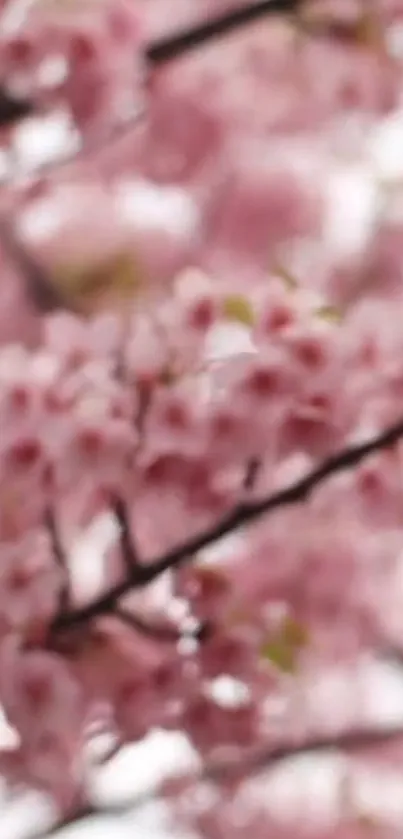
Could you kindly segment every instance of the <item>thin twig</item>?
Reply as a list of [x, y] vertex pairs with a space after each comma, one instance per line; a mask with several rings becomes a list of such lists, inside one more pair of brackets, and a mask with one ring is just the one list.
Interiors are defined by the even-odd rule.
[[117, 498], [113, 506], [113, 510], [119, 527], [120, 535], [120, 542], [122, 558], [126, 570], [131, 573], [139, 567], [140, 560], [133, 536], [130, 531], [130, 527], [128, 519], [126, 506], [122, 499]]
[[138, 632], [156, 640], [160, 642], [177, 643], [183, 636], [181, 632], [174, 627], [149, 623], [127, 609], [120, 608], [115, 611], [115, 615], [124, 623]]
[[248, 464], [245, 476], [244, 483], [244, 490], [248, 492], [252, 491], [256, 484], [259, 474], [261, 463], [258, 458], [252, 458]]
[[272, 14], [279, 14], [295, 13], [302, 0], [259, 0], [243, 7], [227, 13], [208, 21], [185, 30], [181, 33], [166, 37], [149, 45], [146, 49], [146, 57], [152, 65], [164, 64], [204, 44], [256, 21], [265, 16]]
[[182, 630], [173, 626], [153, 623], [143, 620], [143, 618], [126, 609], [119, 607], [114, 614], [124, 623], [138, 632], [148, 637], [156, 640], [160, 642], [175, 643], [185, 639], [192, 639], [202, 643], [208, 640], [212, 631], [212, 627], [210, 623], [204, 622], [191, 631]]
[[69, 583], [69, 579], [66, 556], [60, 539], [54, 513], [52, 509], [48, 509], [45, 515], [45, 522], [51, 541], [53, 557], [63, 576], [59, 599], [59, 608], [61, 613], [65, 612], [69, 607], [70, 598]]
[[202, 533], [182, 543], [146, 566], [138, 567], [123, 581], [112, 588], [106, 593], [88, 605], [57, 617], [52, 628], [54, 633], [82, 624], [102, 614], [109, 613], [115, 609], [120, 598], [131, 590], [146, 586], [166, 571], [178, 568], [195, 557], [197, 553], [235, 531], [279, 509], [306, 501], [315, 489], [330, 477], [337, 475], [358, 465], [373, 453], [390, 448], [403, 437], [403, 419], [365, 443], [351, 446], [328, 458], [304, 477], [292, 485], [260, 500], [240, 503], [231, 511], [222, 517], [220, 521]]

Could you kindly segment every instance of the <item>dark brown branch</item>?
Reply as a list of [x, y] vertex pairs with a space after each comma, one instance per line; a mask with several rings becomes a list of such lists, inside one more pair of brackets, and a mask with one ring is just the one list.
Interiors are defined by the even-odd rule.
[[227, 34], [256, 21], [270, 14], [295, 13], [302, 0], [258, 0], [258, 2], [251, 3], [246, 6], [227, 13], [210, 21], [197, 25], [182, 32], [162, 39], [149, 45], [146, 51], [146, 57], [152, 65], [164, 64], [210, 41]]
[[145, 635], [160, 642], [177, 643], [182, 636], [180, 632], [174, 627], [149, 623], [126, 609], [120, 608], [114, 613], [121, 621], [141, 634]]
[[[145, 49], [145, 57], [151, 70], [209, 42], [256, 21], [267, 15], [278, 14], [286, 14], [293, 15], [300, 31], [310, 36], [319, 37], [327, 37], [347, 43], [361, 43], [363, 36], [363, 28], [360, 21], [345, 24], [336, 20], [306, 19], [298, 16], [303, 0], [259, 0], [259, 1], [195, 26], [149, 44]], [[38, 174], [70, 165], [116, 141], [128, 133], [144, 114], [139, 112], [113, 127], [107, 137], [102, 139], [100, 143], [92, 144], [88, 147], [84, 146], [78, 151], [61, 158], [57, 163], [45, 163], [36, 168]], [[0, 127], [13, 127], [19, 120], [42, 111], [34, 102], [13, 99], [5, 90], [0, 88]], [[39, 305], [47, 310], [61, 306], [61, 300], [43, 283], [34, 286]]]
[[[150, 43], [145, 49], [145, 58], [151, 69], [177, 59], [191, 51], [241, 28], [253, 23], [266, 16], [279, 14], [298, 15], [304, 0], [257, 0], [255, 2], [179, 32]], [[334, 19], [297, 19], [300, 30], [317, 37], [328, 37], [348, 43], [352, 41], [358, 43], [362, 38], [362, 28], [361, 21], [345, 24]], [[11, 128], [21, 120], [36, 113], [38, 109], [36, 103], [28, 100], [15, 98], [4, 88], [0, 87], [0, 128]], [[122, 136], [137, 122], [141, 115], [136, 114], [112, 131], [106, 142], [109, 143]], [[92, 147], [62, 159], [59, 163], [63, 166], [96, 149]], [[53, 164], [40, 166], [38, 171], [44, 171], [55, 168]]]
[[32, 115], [35, 109], [34, 104], [28, 100], [15, 97], [10, 94], [4, 87], [0, 87], [0, 129], [9, 129], [14, 127], [19, 121]]
[[135, 569], [139, 567], [139, 556], [135, 545], [134, 538], [130, 531], [126, 506], [122, 500], [118, 498], [113, 505], [113, 510], [119, 527], [120, 535], [120, 544], [123, 563], [128, 572], [132, 573]]
[[[299, 6], [300, 0], [260, 0], [243, 8], [227, 13], [212, 20], [151, 43], [146, 47], [145, 56], [150, 65], [156, 66], [179, 57], [211, 40], [258, 20], [262, 17], [269, 14], [293, 12]], [[37, 110], [36, 103], [29, 100], [15, 97], [3, 87], [0, 86], [0, 128], [11, 128], [21, 120], [34, 114]]]
[[[149, 44], [145, 50], [145, 58], [152, 67], [164, 64], [185, 54], [209, 42], [253, 23], [268, 15], [283, 14], [294, 14], [298, 12], [302, 4], [302, 0], [256, 0], [255, 2], [216, 17], [212, 20], [195, 25], [180, 32], [160, 39]], [[0, 127], [7, 128], [12, 127], [22, 119], [29, 117], [36, 111], [36, 104], [28, 100], [15, 97], [4, 87], [0, 87]], [[316, 28], [316, 21], [312, 22], [314, 34], [329, 34], [337, 39], [357, 39], [356, 28], [333, 21], [319, 21]], [[307, 30], [309, 30], [311, 21], [307, 21]]]
[[248, 464], [245, 476], [244, 483], [244, 490], [248, 492], [252, 491], [254, 488], [259, 475], [261, 464], [258, 458], [252, 458]]
[[350, 21], [337, 20], [336, 16], [323, 13], [313, 8], [310, 15], [309, 5], [306, 14], [303, 0], [256, 0], [258, 1], [226, 13], [218, 17], [152, 43], [146, 49], [146, 56], [151, 66], [157, 66], [178, 58], [190, 51], [270, 15], [278, 14], [295, 16], [295, 22], [302, 33], [320, 38], [324, 37], [344, 43], [365, 44], [368, 39], [370, 32], [367, 25], [371, 15], [371, 10]]
[[69, 607], [70, 596], [69, 585], [69, 578], [66, 557], [59, 535], [54, 513], [50, 508], [45, 515], [45, 522], [51, 541], [53, 557], [62, 574], [62, 582], [60, 591], [59, 606], [60, 612], [65, 612]]
[[130, 573], [125, 580], [91, 603], [69, 613], [58, 615], [52, 628], [53, 634], [84, 623], [102, 614], [109, 613], [115, 609], [120, 598], [132, 589], [144, 587], [168, 570], [176, 569], [193, 558], [200, 551], [239, 529], [278, 509], [304, 502], [309, 498], [313, 491], [329, 478], [357, 466], [371, 454], [390, 448], [403, 437], [403, 419], [367, 442], [352, 446], [330, 457], [294, 484], [258, 501], [241, 503], [228, 513], [216, 524], [204, 532], [184, 542], [153, 562]]
[[[178, 58], [192, 50], [202, 46], [210, 41], [226, 35], [267, 15], [283, 13], [294, 13], [299, 7], [301, 0], [257, 0], [259, 1], [215, 18], [210, 21], [199, 24], [151, 43], [145, 47], [145, 58], [150, 70]], [[89, 147], [84, 146], [81, 150], [72, 154], [68, 154], [57, 162], [59, 167], [69, 165], [90, 154], [101, 150], [126, 135], [142, 117], [144, 113], [142, 111], [133, 115], [123, 122], [113, 127], [106, 139]], [[54, 170], [56, 165], [46, 163], [38, 167], [37, 172], [45, 172]]]
[[[395, 726], [390, 728], [368, 729], [364, 728], [333, 735], [313, 737], [299, 743], [287, 743], [271, 748], [264, 749], [247, 757], [217, 762], [204, 768], [201, 772], [189, 777], [192, 783], [210, 781], [217, 784], [232, 778], [243, 777], [248, 778], [260, 772], [274, 768], [285, 761], [305, 755], [315, 755], [337, 751], [350, 754], [394, 742], [398, 738], [403, 737], [403, 726]], [[48, 839], [61, 829], [82, 822], [87, 818], [108, 816], [119, 817], [131, 813], [155, 799], [162, 792], [157, 788], [151, 791], [116, 804], [98, 808], [90, 806], [80, 811], [70, 818], [58, 822], [48, 830], [32, 834], [26, 839]]]

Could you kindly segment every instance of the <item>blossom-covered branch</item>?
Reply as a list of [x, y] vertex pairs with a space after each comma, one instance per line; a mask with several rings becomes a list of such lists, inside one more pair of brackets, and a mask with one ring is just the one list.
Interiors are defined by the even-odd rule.
[[[151, 66], [157, 66], [179, 57], [185, 53], [202, 45], [207, 42], [230, 33], [265, 16], [280, 13], [293, 13], [298, 7], [300, 0], [258, 0], [238, 9], [226, 13], [220, 16], [215, 16], [213, 20], [191, 27], [168, 37], [164, 37], [145, 46], [145, 57]], [[35, 111], [35, 104], [31, 101], [16, 98], [0, 88], [0, 126], [7, 127], [12, 126], [20, 120], [32, 115]]]
[[301, 4], [301, 0], [258, 0], [241, 7], [188, 29], [151, 44], [146, 48], [146, 56], [152, 65], [158, 65], [179, 57], [185, 53], [217, 38], [230, 33], [246, 25], [257, 21], [261, 18], [274, 14], [292, 14], [296, 12]]
[[[54, 802], [60, 824], [93, 812], [87, 746], [101, 746], [100, 765], [126, 745], [146, 741], [153, 731], [178, 732], [196, 754], [203, 774], [179, 780], [213, 787], [204, 813], [183, 814], [180, 784], [163, 787], [177, 821], [202, 839], [320, 838], [306, 808], [293, 825], [279, 825], [243, 797], [248, 777], [302, 752], [347, 751], [354, 773], [363, 756], [379, 774], [402, 763], [402, 731], [372, 729], [363, 731], [361, 667], [396, 647], [397, 660], [403, 631], [402, 580], [403, 288], [401, 181], [377, 204], [378, 178], [358, 234], [350, 235], [350, 179], [367, 182], [374, 165], [390, 184], [397, 170], [375, 152], [380, 137], [398, 130], [403, 88], [402, 62], [398, 47], [403, 0], [278, 2], [235, 0], [72, 0], [66, 4], [37, 0], [24, 6], [14, 26], [0, 26], [0, 70], [4, 90], [16, 92], [37, 114], [64, 113], [84, 149], [67, 172], [54, 167], [43, 177], [9, 179], [1, 194], [0, 381], [0, 706], [15, 735], [12, 746], [0, 752], [0, 774], [12, 788], [38, 789]], [[354, 820], [344, 797], [338, 804], [338, 821], [320, 839], [362, 839], [363, 823]], [[25, 152], [24, 131], [4, 131], [0, 138], [5, 151], [11, 136], [16, 170]], [[83, 532], [100, 536], [99, 550], [76, 555]], [[14, 3], [0, 0], [2, 13]]]
[[259, 500], [250, 502], [242, 502], [204, 533], [191, 538], [145, 566], [139, 566], [122, 581], [108, 592], [84, 607], [58, 615], [53, 626], [54, 633], [82, 624], [98, 616], [114, 610], [120, 598], [132, 590], [146, 586], [162, 574], [194, 559], [199, 552], [239, 529], [276, 510], [306, 501], [313, 491], [329, 478], [357, 466], [369, 456], [382, 450], [390, 448], [403, 437], [403, 419], [366, 442], [354, 445], [330, 457], [293, 485]]

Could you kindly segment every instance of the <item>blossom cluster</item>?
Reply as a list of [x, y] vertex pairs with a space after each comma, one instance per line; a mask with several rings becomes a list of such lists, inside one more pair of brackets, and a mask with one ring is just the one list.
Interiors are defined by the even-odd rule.
[[[401, 594], [403, 430], [343, 471], [343, 456], [403, 420], [401, 186], [378, 194], [384, 200], [368, 234], [355, 247], [343, 251], [330, 227], [330, 186], [343, 167], [365, 158], [367, 134], [400, 109], [403, 70], [397, 45], [403, 10], [400, 0], [306, 2], [221, 38], [167, 64], [152, 61], [152, 43], [244, 4], [206, 0], [165, 5], [161, 0], [35, 0], [13, 24], [13, 1], [1, 4], [5, 24], [0, 35], [0, 75], [10, 90], [31, 98], [40, 113], [63, 105], [82, 135], [83, 153], [64, 167], [6, 183], [0, 196], [0, 702], [17, 744], [0, 752], [0, 768], [10, 785], [33, 787], [49, 795], [67, 819], [88, 803], [92, 743], [100, 732], [109, 734], [117, 748], [140, 741], [156, 730], [184, 733], [202, 764], [202, 776], [176, 779], [164, 790], [179, 818], [207, 839], [304, 836], [314, 839], [359, 839], [375, 829], [382, 839], [398, 835], [395, 821], [367, 820], [342, 801], [333, 825], [319, 826], [314, 818], [278, 819], [274, 803], [254, 799], [245, 788], [252, 757], [328, 738], [329, 746], [364, 722], [354, 700], [360, 661], [402, 648]], [[77, 538], [104, 516], [113, 524], [113, 536], [94, 559], [75, 561]], [[320, 706], [315, 686], [339, 668], [349, 677], [350, 700]], [[401, 733], [387, 750], [373, 748], [368, 761], [393, 763], [401, 752]], [[305, 492], [280, 494], [316, 470], [318, 475]], [[239, 767], [230, 780], [213, 768], [228, 758]], [[265, 504], [279, 493], [284, 503]]]
[[[158, 557], [211, 525], [240, 502], [268, 495], [306, 472], [313, 463], [359, 437], [382, 429], [401, 415], [400, 306], [385, 331], [376, 303], [339, 321], [317, 295], [288, 287], [278, 278], [244, 296], [221, 288], [207, 277], [190, 270], [180, 276], [169, 299], [140, 312], [133, 310], [123, 324], [120, 314], [100, 315], [88, 322], [63, 312], [46, 319], [44, 341], [36, 352], [5, 346], [0, 356], [1, 448], [1, 694], [6, 716], [21, 740], [16, 752], [3, 754], [8, 777], [48, 790], [66, 812], [85, 794], [85, 748], [95, 723], [105, 725], [121, 744], [137, 741], [156, 727], [185, 732], [203, 759], [212, 759], [228, 747], [236, 754], [300, 731], [300, 715], [272, 719], [269, 699], [291, 700], [296, 683], [343, 661], [347, 667], [387, 637], [397, 643], [401, 629], [400, 602], [393, 606], [400, 551], [401, 445], [365, 461], [356, 471], [333, 480], [307, 503], [283, 511], [240, 534], [221, 559], [201, 557], [171, 573], [170, 593], [161, 597], [152, 584], [145, 599], [140, 567], [150, 570]], [[100, 611], [81, 623], [80, 611], [93, 597], [69, 561], [75, 533], [108, 510], [132, 534], [131, 551], [119, 533], [98, 566]], [[224, 676], [238, 687], [239, 699], [227, 707], [216, 688]], [[225, 357], [218, 344], [230, 330], [240, 349]], [[123, 582], [122, 595], [103, 608], [102, 595]], [[320, 729], [341, 725], [335, 713]], [[371, 313], [375, 320], [368, 338]]]

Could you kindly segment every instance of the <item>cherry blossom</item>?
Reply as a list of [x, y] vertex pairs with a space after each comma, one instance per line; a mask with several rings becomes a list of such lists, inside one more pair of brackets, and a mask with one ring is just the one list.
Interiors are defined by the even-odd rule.
[[[12, 1], [0, 3], [1, 150], [6, 171], [0, 194], [0, 703], [15, 741], [0, 752], [0, 772], [11, 789], [35, 789], [52, 800], [61, 826], [97, 810], [91, 792], [96, 762], [91, 755], [100, 731], [111, 739], [111, 754], [161, 731], [183, 736], [197, 764], [177, 778], [174, 770], [156, 792], [169, 804], [173, 827], [206, 838], [361, 839], [369, 835], [390, 839], [402, 834], [401, 815], [388, 806], [365, 808], [357, 791], [364, 767], [382, 785], [393, 771], [401, 779], [402, 725], [387, 727], [367, 711], [362, 675], [368, 663], [402, 660], [402, 500], [403, 398], [401, 258], [401, 179], [376, 170], [370, 148], [375, 133], [400, 114], [402, 94], [401, 0], [312, 0], [280, 2], [121, 0], [35, 0], [22, 10]], [[64, 115], [80, 146], [74, 158], [27, 174], [19, 147], [21, 108], [27, 121]], [[281, 795], [277, 772], [299, 755], [343, 755], [343, 780], [330, 801], [304, 800], [302, 784], [290, 774], [290, 798]], [[359, 237], [340, 235], [350, 224], [348, 191], [331, 187], [352, 177], [371, 180], [371, 206]], [[79, 551], [81, 541], [104, 522], [110, 534], [94, 553]]]

